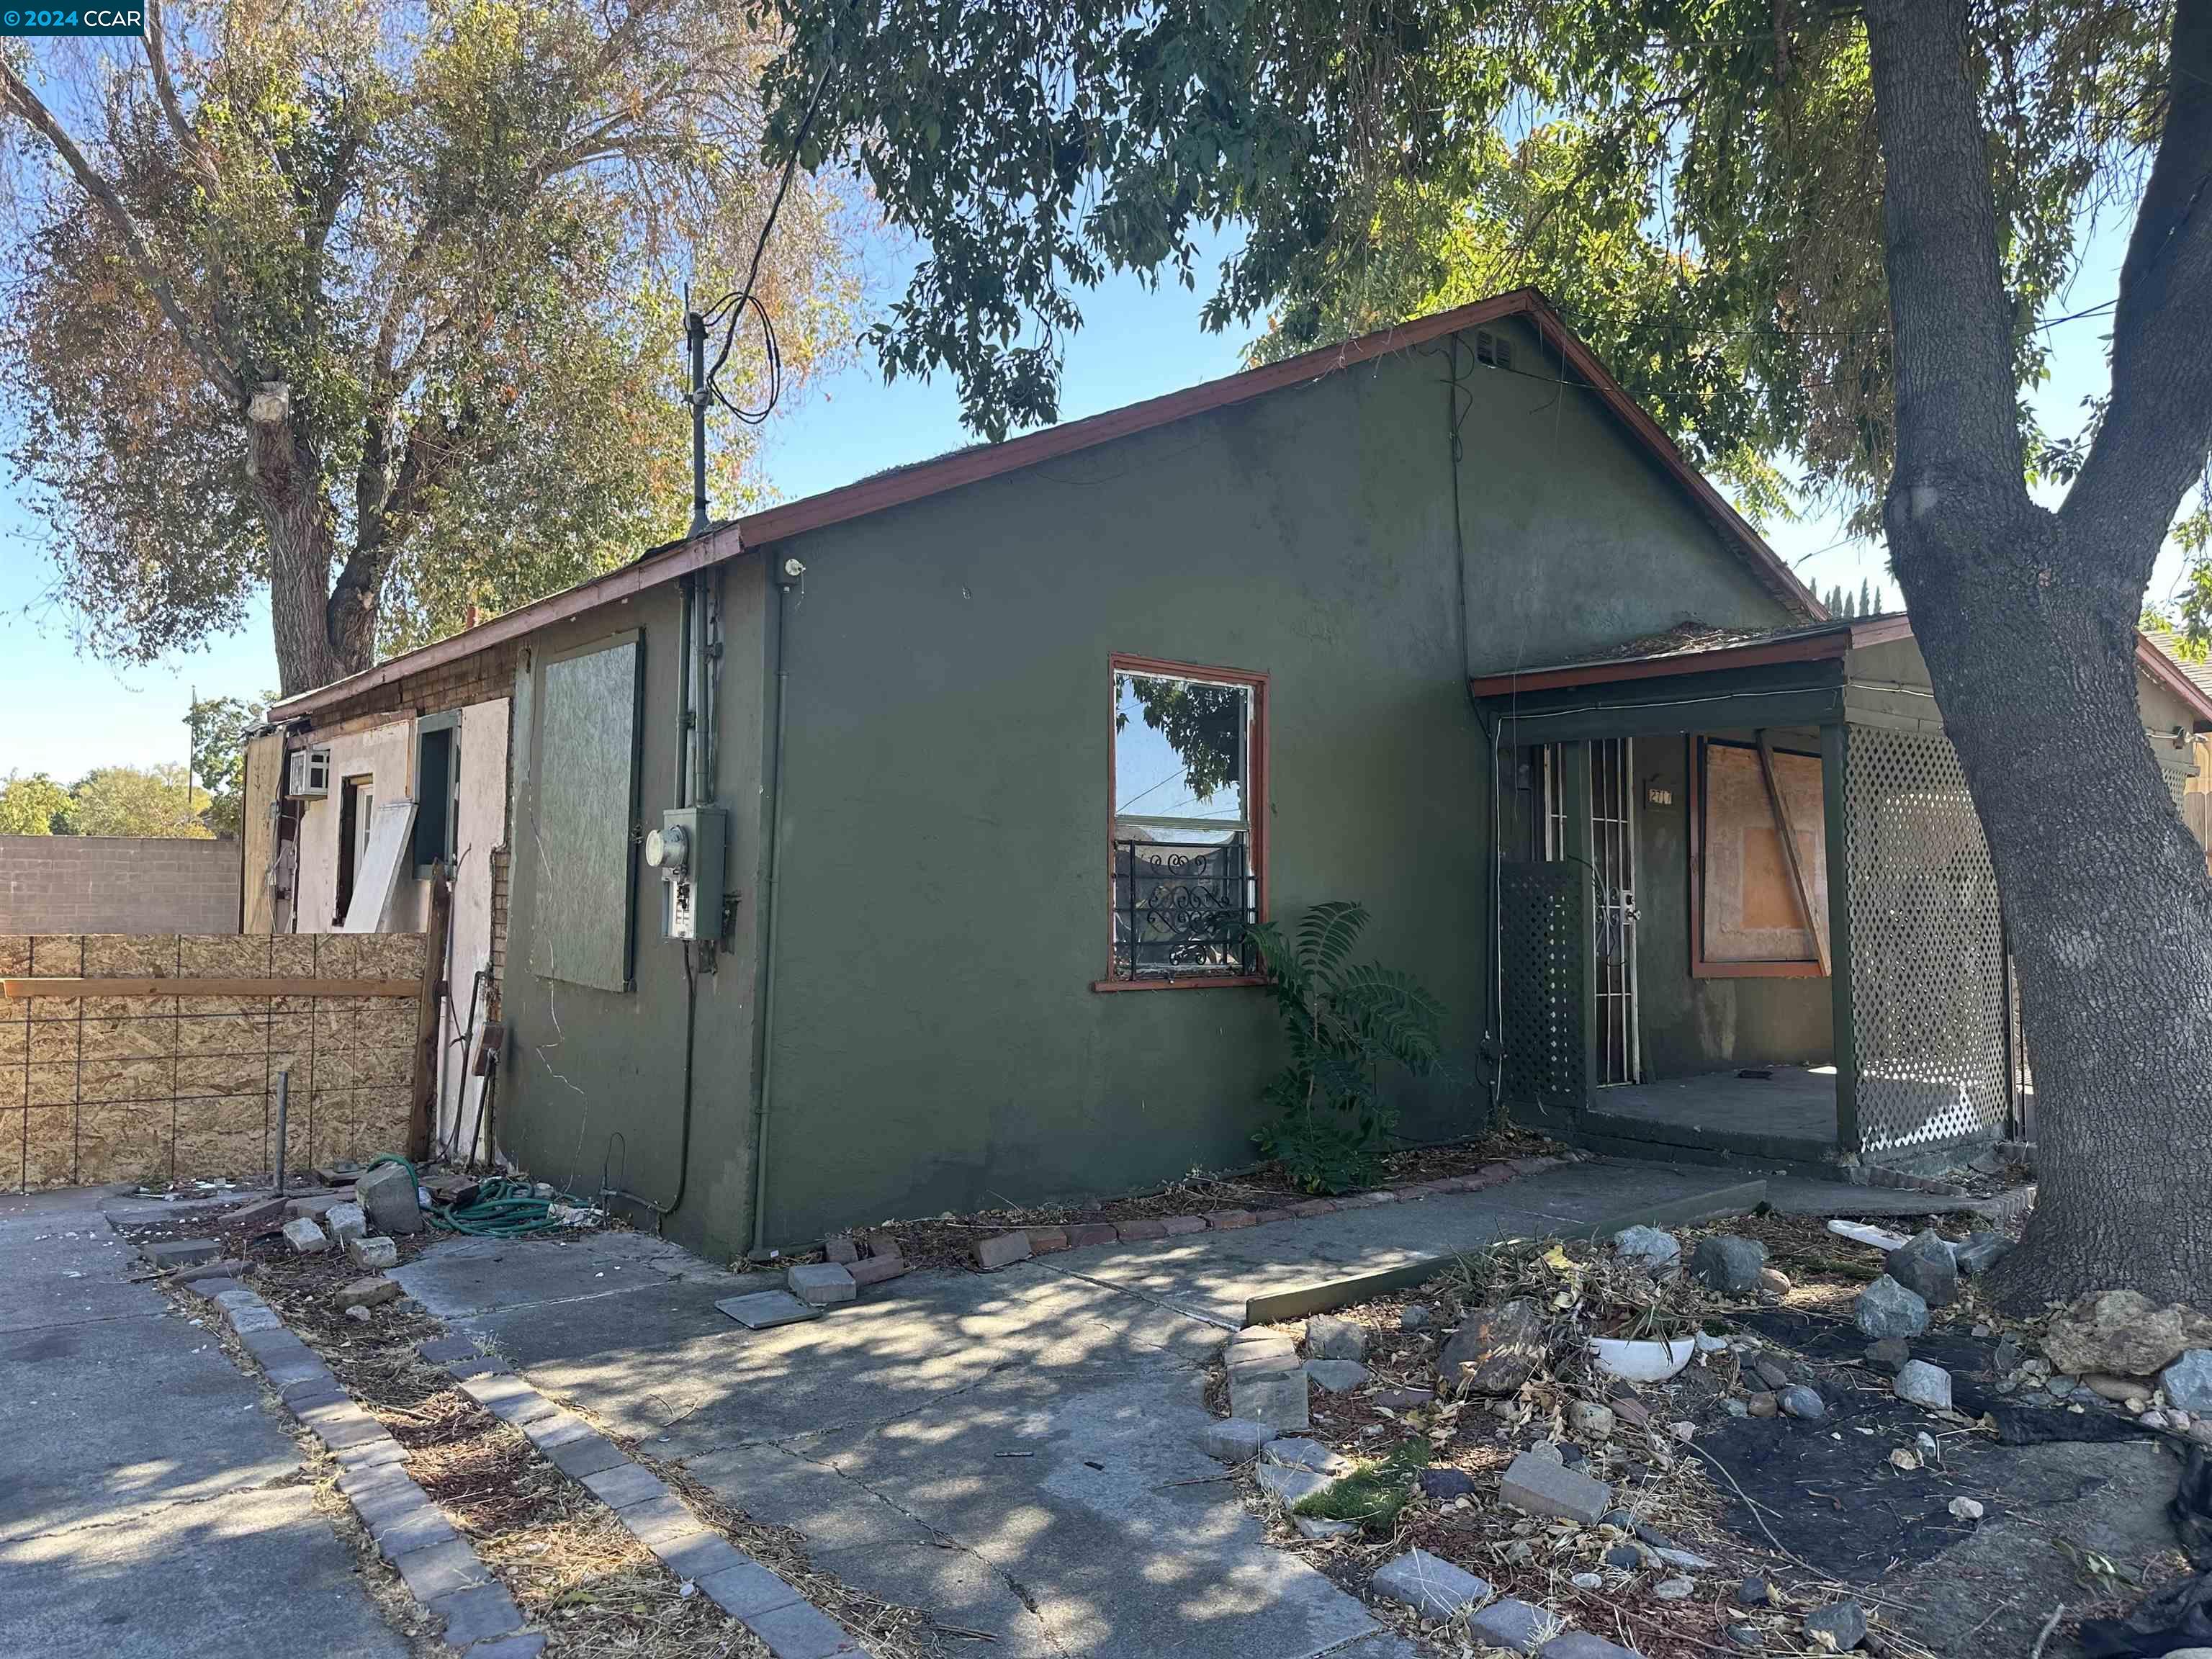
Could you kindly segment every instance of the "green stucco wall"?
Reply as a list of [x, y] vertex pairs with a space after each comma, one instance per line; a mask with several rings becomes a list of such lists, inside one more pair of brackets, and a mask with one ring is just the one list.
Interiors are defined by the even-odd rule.
[[[1549, 380], [1537, 337], [1517, 331], [1518, 374], [1479, 368], [1462, 349], [1464, 587], [1453, 529], [1445, 356], [1416, 351], [761, 550], [727, 567], [720, 802], [731, 809], [737, 928], [714, 975], [698, 980], [690, 1180], [671, 1235], [721, 1255], [750, 1242], [751, 1130], [777, 637], [772, 572], [793, 557], [805, 566], [781, 641], [787, 678], [770, 1077], [768, 1243], [798, 1244], [842, 1224], [1122, 1189], [1250, 1159], [1261, 1085], [1282, 1058], [1267, 998], [1253, 988], [1094, 993], [1106, 969], [1110, 654], [1121, 653], [1267, 674], [1271, 912], [1287, 920], [1321, 899], [1358, 898], [1374, 913], [1366, 952], [1418, 974], [1450, 1008], [1451, 1076], [1407, 1092], [1406, 1133], [1442, 1138], [1481, 1127], [1480, 1044], [1488, 988], [1486, 750], [1464, 690], [1465, 672], [1551, 660], [1680, 622], [1779, 623], [1784, 610], [1588, 394]], [[612, 1146], [621, 1184], [659, 1199], [676, 1188], [686, 987], [679, 951], [657, 939], [658, 888], [641, 878], [636, 989], [625, 994], [550, 985], [527, 974], [532, 906], [529, 757], [519, 755], [503, 1141], [538, 1176], [595, 1188]], [[655, 823], [674, 781], [679, 599], [672, 587], [538, 635], [541, 651], [636, 627], [647, 639], [642, 823]]]

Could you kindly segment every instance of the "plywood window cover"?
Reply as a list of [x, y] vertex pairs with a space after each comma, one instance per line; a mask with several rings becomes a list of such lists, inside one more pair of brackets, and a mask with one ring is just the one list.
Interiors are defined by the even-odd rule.
[[[1707, 862], [1710, 837], [1705, 817], [1710, 799], [1705, 774], [1707, 750], [1715, 748], [1746, 753], [1757, 766], [1757, 746], [1735, 740], [1697, 736], [1691, 738], [1688, 793], [1691, 970], [1693, 977], [1821, 977], [1826, 972], [1817, 955], [1796, 959], [1717, 959], [1706, 956]], [[1815, 816], [1808, 826], [1793, 813], [1792, 828], [1801, 832], [1810, 828], [1825, 866], [1825, 815]], [[1820, 757], [1803, 750], [1776, 748], [1776, 757], [1819, 762]], [[1784, 895], [1794, 905], [1796, 889], [1784, 860], [1781, 875]], [[1815, 891], [1815, 927], [1826, 922], [1816, 912], [1824, 901], [1820, 891]]]
[[1264, 975], [1205, 975], [1114, 978], [1112, 888], [1113, 848], [1121, 818], [1116, 800], [1114, 684], [1122, 674], [1165, 678], [1245, 687], [1251, 694], [1243, 816], [1254, 887], [1254, 920], [1268, 920], [1267, 698], [1269, 677], [1264, 672], [1231, 669], [1116, 653], [1109, 658], [1108, 729], [1109, 735], [1107, 977], [1092, 982], [1091, 989], [1102, 993], [1142, 992], [1263, 986], [1270, 982]]
[[[624, 994], [635, 991], [640, 797], [646, 675], [643, 631], [633, 628], [562, 649], [537, 651], [517, 691], [527, 698], [526, 717], [534, 729], [520, 735], [526, 746], [524, 763], [514, 774], [530, 790], [532, 847], [538, 878], [532, 889], [529, 971], [543, 979]], [[544, 815], [549, 771], [544, 750], [546, 720], [555, 708], [554, 671], [617, 653], [627, 653], [629, 682], [627, 788], [622, 800], [622, 907], [618, 960], [608, 974], [590, 978], [591, 964], [563, 959], [556, 947], [568, 940], [548, 908]]]

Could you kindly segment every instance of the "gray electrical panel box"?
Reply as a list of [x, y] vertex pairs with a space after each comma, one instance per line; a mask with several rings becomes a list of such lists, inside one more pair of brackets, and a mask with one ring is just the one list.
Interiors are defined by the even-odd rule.
[[663, 880], [663, 936], [679, 940], [717, 940], [721, 933], [726, 853], [726, 815], [720, 809], [695, 807], [665, 810], [661, 827], [647, 836], [646, 861]]

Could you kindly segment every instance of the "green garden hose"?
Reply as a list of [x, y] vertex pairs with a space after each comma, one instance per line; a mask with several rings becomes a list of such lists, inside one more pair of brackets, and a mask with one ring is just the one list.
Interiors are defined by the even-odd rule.
[[[550, 1213], [554, 1203], [584, 1207], [579, 1200], [556, 1190], [549, 1197], [539, 1197], [532, 1183], [501, 1177], [489, 1177], [482, 1182], [472, 1201], [464, 1206], [432, 1204], [424, 1211], [430, 1225], [437, 1231], [475, 1237], [515, 1237], [561, 1230], [568, 1224]], [[416, 1180], [415, 1168], [405, 1158], [386, 1154], [372, 1161], [369, 1169], [389, 1163], [407, 1170], [410, 1180]]]

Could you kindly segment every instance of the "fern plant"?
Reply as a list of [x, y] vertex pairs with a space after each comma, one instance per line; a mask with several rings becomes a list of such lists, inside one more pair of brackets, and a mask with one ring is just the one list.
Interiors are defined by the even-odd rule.
[[1253, 1138], [1264, 1155], [1278, 1158], [1296, 1186], [1315, 1194], [1340, 1193], [1371, 1182], [1398, 1115], [1382, 1092], [1382, 1073], [1393, 1063], [1414, 1075], [1426, 1074], [1439, 1063], [1443, 1007], [1427, 990], [1402, 971], [1346, 960], [1370, 916], [1362, 905], [1340, 900], [1314, 906], [1288, 937], [1276, 923], [1255, 924], [1247, 933], [1268, 977], [1290, 1049], [1290, 1063], [1267, 1085], [1264, 1098], [1275, 1115]]

